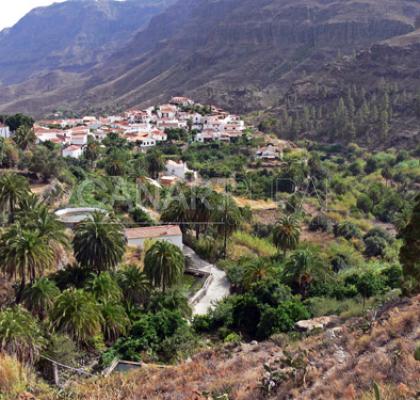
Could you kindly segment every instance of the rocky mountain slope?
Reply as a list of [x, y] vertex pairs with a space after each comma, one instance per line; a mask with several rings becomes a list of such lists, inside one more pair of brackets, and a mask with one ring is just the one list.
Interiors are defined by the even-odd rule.
[[122, 2], [113, 0], [85, 1], [68, 1], [34, 9], [11, 28], [0, 31], [0, 82], [7, 84], [17, 83], [25, 80], [41, 72], [57, 70], [72, 72], [81, 72], [102, 60], [118, 47], [124, 45], [137, 30], [145, 27], [153, 16], [164, 10], [172, 2], [168, 0], [130, 0]]
[[380, 41], [413, 32], [416, 15], [420, 15], [420, 2], [409, 0], [330, 0], [258, 0], [183, 0], [152, 19], [147, 29], [141, 31], [125, 46], [121, 46], [106, 59], [85, 72], [56, 70], [21, 84], [3, 87], [0, 93], [0, 111], [26, 111], [35, 114], [44, 114], [56, 109], [82, 110], [92, 106], [97, 109], [149, 104], [164, 100], [173, 95], [186, 94], [206, 103], [213, 102], [237, 112], [247, 112], [277, 106], [294, 81], [322, 70], [326, 64], [335, 60], [338, 55], [349, 55]]
[[[377, 43], [367, 49], [360, 51], [348, 57], [343, 57], [325, 65], [319, 70], [293, 81], [284, 97], [280, 99], [277, 105], [260, 117], [260, 121], [276, 121], [264, 128], [295, 139], [299, 137], [312, 137], [317, 140], [326, 141], [355, 141], [377, 147], [391, 146], [414, 146], [420, 143], [420, 69], [418, 61], [420, 57], [420, 29], [410, 33]], [[295, 122], [300, 122], [300, 126], [295, 126]]]
[[397, 304], [389, 304], [363, 318], [353, 318], [343, 322], [337, 321], [322, 333], [312, 334], [301, 340], [290, 340], [286, 336], [278, 335], [267, 342], [235, 345], [230, 344], [218, 349], [208, 350], [177, 366], [163, 368], [145, 367], [130, 374], [115, 374], [107, 378], [80, 383], [72, 386], [74, 397], [83, 400], [139, 399], [156, 400], [213, 400], [217, 399], [248, 400], [294, 399], [299, 400], [353, 400], [358, 399], [375, 400], [374, 387], [376, 383], [382, 399], [416, 399], [420, 393], [420, 362], [415, 358], [416, 348], [420, 339], [420, 296], [411, 299], [399, 300]]

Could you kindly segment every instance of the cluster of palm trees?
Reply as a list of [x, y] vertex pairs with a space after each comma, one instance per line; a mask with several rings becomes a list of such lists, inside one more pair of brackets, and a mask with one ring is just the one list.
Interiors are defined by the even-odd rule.
[[190, 229], [195, 230], [195, 237], [198, 241], [202, 233], [206, 234], [210, 231], [216, 235], [220, 235], [223, 239], [223, 252], [225, 257], [227, 250], [227, 241], [229, 236], [241, 225], [242, 219], [242, 214], [232, 197], [225, 193], [220, 194], [206, 187], [181, 187], [178, 193], [163, 210], [161, 217], [162, 222], [179, 224], [184, 234]]
[[[132, 307], [139, 307], [147, 301], [153, 286], [164, 292], [179, 281], [184, 271], [184, 256], [176, 246], [166, 242], [155, 242], [145, 255], [145, 268], [143, 273], [135, 265], [115, 271], [125, 252], [126, 241], [123, 227], [114, 216], [101, 212], [94, 213], [76, 227], [72, 242], [67, 234], [64, 225], [57, 218], [29, 189], [26, 179], [16, 174], [7, 174], [0, 177], [0, 206], [6, 216], [5, 228], [0, 231], [0, 273], [17, 282], [15, 305], [0, 311], [0, 350], [12, 353], [25, 362], [33, 362], [38, 356], [51, 332], [68, 335], [78, 346], [90, 346], [94, 337], [102, 337], [106, 343], [112, 343], [119, 337], [127, 334], [130, 324], [129, 312]], [[46, 275], [56, 271], [64, 253], [72, 247], [77, 266], [69, 269], [84, 271], [82, 275], [88, 276], [80, 287], [71, 283], [61, 291], [54, 279], [49, 279]]]

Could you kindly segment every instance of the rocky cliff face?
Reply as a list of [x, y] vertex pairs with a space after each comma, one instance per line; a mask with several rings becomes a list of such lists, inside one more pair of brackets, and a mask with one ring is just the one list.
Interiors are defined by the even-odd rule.
[[0, 81], [4, 84], [8, 84], [20, 82], [38, 73], [46, 71], [54, 71], [58, 69], [69, 72], [81, 72], [94, 65], [108, 55], [118, 47], [124, 45], [136, 31], [145, 27], [153, 16], [161, 12], [170, 4], [170, 0], [163, 1], [157, 0], [132, 0], [121, 2], [113, 0], [102, 0], [98, 1], [89, 0], [85, 1], [69, 1], [35, 9], [25, 16], [13, 27], [0, 32]]
[[87, 71], [66, 73], [61, 79], [72, 84], [54, 84], [59, 80], [55, 74], [41, 77], [45, 81], [55, 82], [40, 96], [34, 97], [30, 88], [40, 87], [38, 78], [17, 87], [9, 87], [0, 94], [1, 110], [21, 110], [42, 113], [61, 106], [81, 109], [93, 105], [100, 107], [143, 105], [164, 101], [172, 95], [185, 94], [204, 102], [214, 102], [238, 112], [246, 112], [275, 106], [295, 80], [321, 70], [339, 54], [351, 54], [356, 50], [366, 48], [378, 41], [409, 33], [414, 30], [415, 16], [420, 14], [420, 3], [409, 0], [329, 0], [183, 0], [153, 18], [147, 29], [141, 31], [128, 43]]

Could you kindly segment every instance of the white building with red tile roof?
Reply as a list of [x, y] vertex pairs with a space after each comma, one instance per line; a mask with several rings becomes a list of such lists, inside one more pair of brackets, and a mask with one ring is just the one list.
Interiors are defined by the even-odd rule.
[[180, 227], [177, 225], [165, 225], [161, 226], [146, 227], [134, 228], [130, 228], [125, 230], [125, 234], [127, 241], [128, 246], [133, 247], [144, 247], [145, 241], [150, 240], [160, 240], [169, 242], [175, 245], [181, 249], [183, 248], [182, 233]]
[[83, 153], [83, 151], [82, 146], [74, 145], [70, 145], [62, 150], [62, 156], [65, 157], [75, 158], [77, 159], [81, 157]]
[[177, 97], [173, 97], [170, 101], [170, 105], [171, 104], [179, 106], [189, 106], [194, 104], [194, 102], [193, 100], [186, 97], [180, 96], [175, 96]]

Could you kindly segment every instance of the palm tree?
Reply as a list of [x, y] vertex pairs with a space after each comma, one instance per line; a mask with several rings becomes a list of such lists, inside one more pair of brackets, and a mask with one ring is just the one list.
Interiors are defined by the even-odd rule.
[[126, 335], [128, 330], [130, 326], [130, 321], [124, 308], [121, 304], [114, 303], [109, 302], [101, 305], [101, 311], [103, 319], [102, 323], [102, 327], [105, 337], [108, 341], [113, 342], [120, 336]]
[[84, 344], [88, 344], [89, 340], [100, 333], [103, 320], [100, 306], [95, 300], [93, 295], [81, 289], [76, 289], [72, 288], [66, 290], [58, 297], [50, 314], [50, 318], [52, 326], [55, 331], [68, 334], [79, 345]]
[[277, 248], [283, 250], [284, 258], [288, 250], [294, 250], [297, 246], [299, 242], [300, 236], [300, 230], [299, 225], [297, 220], [294, 216], [290, 215], [283, 218], [278, 222], [274, 228], [273, 233], [273, 242]]
[[202, 225], [207, 230], [207, 225], [210, 221], [212, 217], [215, 213], [217, 209], [217, 194], [210, 189], [205, 187], [194, 187], [187, 191], [186, 195], [190, 200], [190, 220], [195, 223], [196, 239], [198, 240], [200, 236]]
[[32, 127], [25, 125], [21, 125], [16, 131], [14, 137], [13, 135], [13, 139], [17, 145], [21, 150], [26, 150], [30, 147], [35, 144], [36, 140], [37, 139], [34, 131]]
[[101, 212], [94, 212], [89, 218], [83, 221], [76, 226], [75, 235], [73, 241], [73, 247], [76, 259], [81, 266], [91, 269], [99, 275], [100, 272], [114, 269], [116, 265], [120, 262], [124, 254], [126, 241], [122, 225], [113, 217]]
[[180, 224], [180, 228], [183, 234], [185, 234], [187, 230], [190, 219], [190, 208], [185, 198], [181, 194], [181, 196], [174, 198], [169, 204], [163, 211], [160, 218], [162, 222], [175, 224], [173, 223]]
[[19, 206], [18, 219], [22, 226], [25, 226], [26, 229], [37, 230], [41, 236], [45, 238], [54, 252], [57, 262], [61, 256], [63, 248], [69, 248], [69, 241], [65, 231], [65, 225], [59, 220], [55, 214], [50, 212], [48, 208], [34, 195], [30, 195], [21, 201]]
[[0, 207], [8, 210], [9, 214], [9, 223], [13, 223], [15, 215], [15, 211], [20, 202], [29, 194], [29, 185], [27, 180], [23, 177], [14, 173], [10, 173], [4, 175], [0, 177]]
[[224, 241], [224, 259], [227, 255], [227, 241], [228, 237], [236, 230], [237, 230], [241, 223], [242, 217], [240, 210], [231, 196], [224, 195], [220, 196], [218, 207], [214, 214], [214, 220], [218, 223], [217, 228], [218, 233], [223, 235]]
[[185, 261], [182, 251], [176, 246], [166, 241], [158, 241], [145, 253], [144, 268], [144, 272], [154, 286], [161, 288], [164, 293], [167, 288], [177, 283], [180, 279], [184, 271]]
[[0, 352], [4, 352], [16, 357], [19, 361], [31, 364], [34, 364], [46, 342], [42, 335], [41, 330], [35, 318], [30, 313], [20, 306], [12, 308], [8, 308], [0, 312]]
[[98, 275], [93, 274], [90, 280], [87, 284], [86, 289], [93, 294], [97, 301], [101, 303], [105, 303], [109, 302], [113, 303], [121, 301], [123, 296], [122, 291], [116, 280], [113, 278], [109, 272], [103, 272]]
[[123, 292], [123, 296], [125, 300], [128, 304], [132, 304], [137, 305], [144, 304], [151, 291], [151, 285], [149, 280], [145, 273], [141, 271], [135, 266], [131, 265], [119, 271], [117, 278], [120, 286]]
[[253, 259], [244, 264], [243, 269], [244, 267], [244, 273], [243, 280], [244, 286], [248, 289], [255, 283], [259, 282], [267, 278], [273, 272], [273, 268], [271, 264], [262, 258]]
[[161, 171], [163, 171], [165, 166], [161, 151], [154, 149], [150, 151], [149, 151], [146, 156], [146, 163], [148, 172], [152, 178], [156, 179]]
[[2, 261], [1, 266], [4, 272], [11, 277], [20, 278], [20, 287], [17, 297], [17, 302], [19, 302], [29, 277], [29, 281], [32, 285], [38, 276], [43, 274], [46, 269], [52, 267], [54, 260], [54, 253], [46, 238], [40, 235], [39, 231], [23, 229], [18, 222], [6, 230], [0, 239], [0, 258]]
[[328, 278], [329, 272], [327, 268], [323, 267], [321, 260], [308, 250], [299, 250], [292, 255], [290, 259], [286, 264], [283, 271], [283, 280], [288, 285], [296, 292], [300, 294], [304, 297], [306, 297], [311, 284], [313, 281], [322, 279], [324, 280]]
[[26, 308], [32, 312], [32, 314], [38, 317], [42, 320], [45, 319], [52, 308], [54, 304], [55, 299], [60, 295], [60, 291], [54, 282], [44, 277], [35, 281], [35, 283], [31, 286], [24, 289], [23, 296], [23, 300]]

